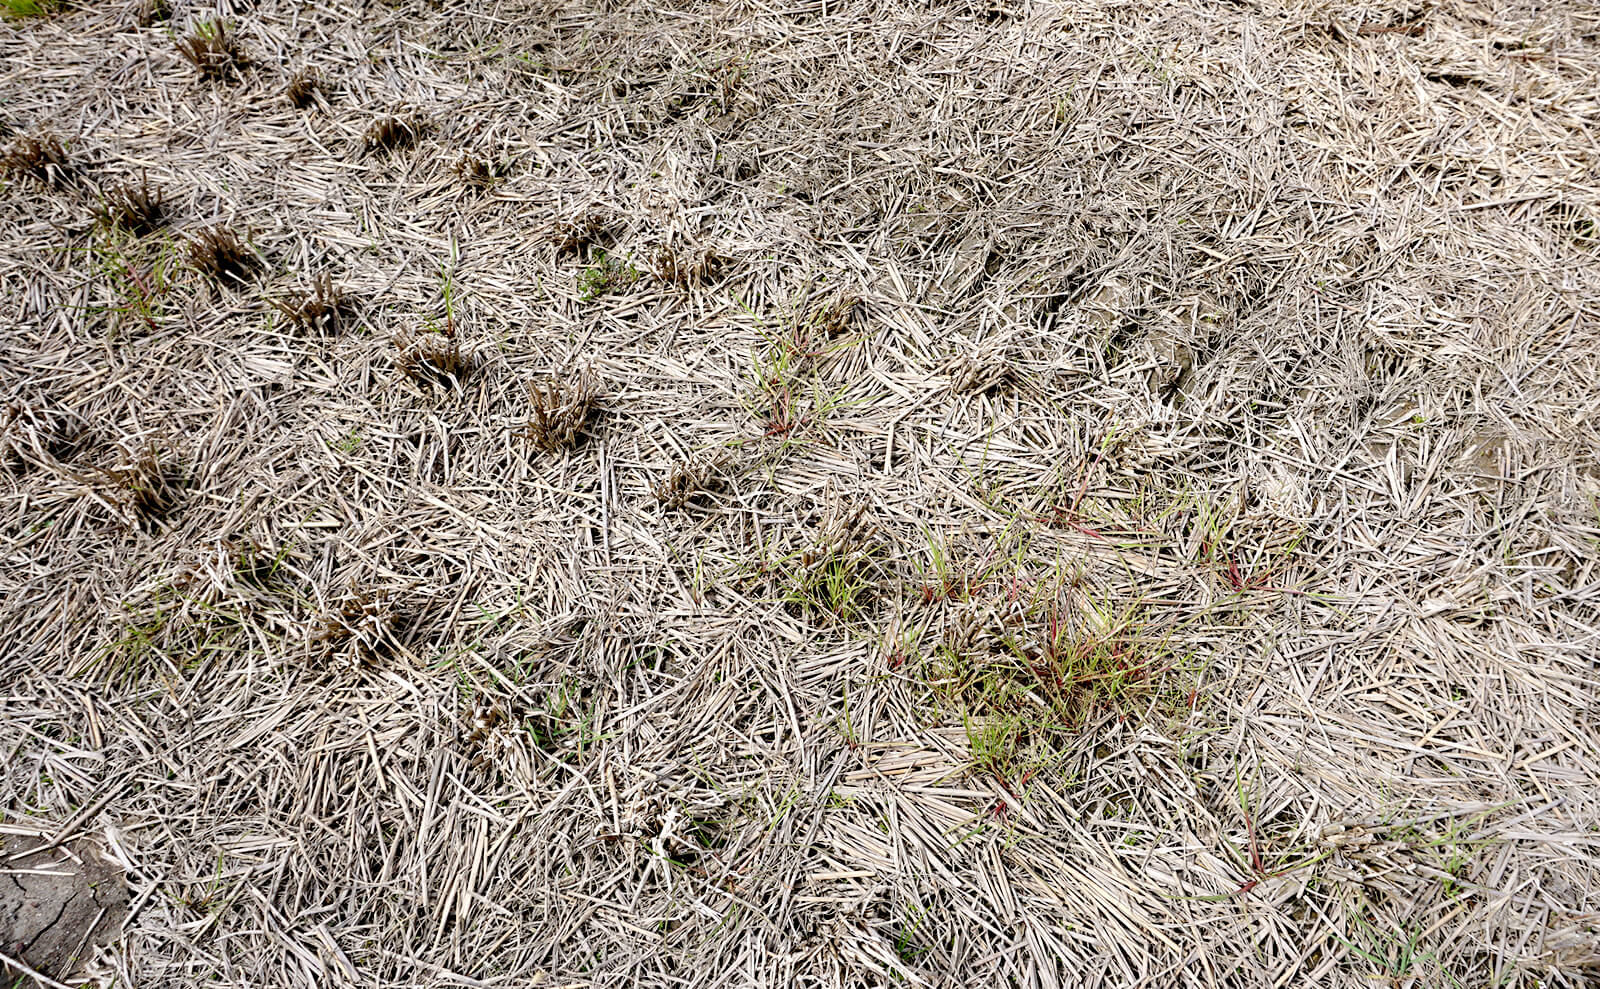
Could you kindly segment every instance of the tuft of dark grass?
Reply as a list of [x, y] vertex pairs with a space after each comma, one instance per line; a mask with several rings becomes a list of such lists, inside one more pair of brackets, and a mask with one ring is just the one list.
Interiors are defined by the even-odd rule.
[[551, 454], [575, 445], [597, 406], [600, 393], [600, 381], [590, 370], [584, 369], [566, 380], [553, 375], [543, 383], [530, 386], [531, 414], [526, 433], [537, 449]]
[[366, 131], [364, 137], [364, 147], [367, 152], [403, 150], [417, 144], [425, 130], [425, 124], [417, 117], [406, 115], [388, 115], [373, 122]]
[[326, 334], [334, 332], [351, 313], [351, 295], [334, 283], [330, 275], [323, 273], [314, 280], [310, 289], [298, 292], [273, 304], [289, 323], [302, 333], [313, 334]]
[[193, 268], [203, 274], [218, 280], [242, 284], [261, 267], [261, 260], [251, 248], [229, 227], [217, 225], [202, 230], [191, 236], [187, 246], [188, 259]]
[[317, 94], [325, 90], [324, 80], [319, 72], [314, 68], [306, 67], [297, 71], [290, 81], [285, 92], [286, 98], [293, 107], [306, 110], [315, 104]]
[[160, 188], [151, 186], [146, 175], [142, 175], [137, 183], [130, 180], [116, 184], [103, 191], [101, 204], [96, 213], [105, 224], [126, 230], [136, 235], [145, 235], [159, 229], [166, 216], [166, 206], [164, 194]]
[[558, 221], [553, 225], [551, 238], [558, 257], [569, 254], [582, 255], [592, 246], [609, 239], [607, 217], [595, 212], [580, 214]]
[[488, 158], [464, 149], [454, 165], [455, 174], [467, 185], [479, 189], [488, 189], [505, 177], [509, 171], [509, 163], [504, 159]]
[[669, 245], [663, 245], [654, 253], [654, 273], [659, 279], [685, 288], [714, 280], [722, 272], [726, 258], [708, 248], [679, 249]]
[[362, 669], [399, 654], [413, 622], [411, 613], [390, 593], [352, 590], [312, 626], [309, 642], [313, 655], [323, 661], [340, 657], [353, 669]]
[[396, 338], [397, 354], [396, 363], [401, 372], [424, 386], [449, 388], [463, 385], [476, 368], [476, 358], [463, 349], [453, 325], [440, 332], [426, 332]]
[[734, 108], [737, 95], [749, 69], [749, 62], [746, 58], [732, 57], [711, 68], [710, 73], [716, 88], [718, 107], [722, 113], [730, 113]]
[[141, 0], [133, 6], [134, 21], [141, 27], [149, 27], [156, 23], [170, 20], [172, 13], [170, 0]]
[[1022, 388], [1027, 382], [1021, 370], [1022, 358], [1015, 347], [1002, 343], [953, 359], [948, 366], [950, 388], [953, 392], [971, 394], [1006, 394]]
[[666, 509], [671, 510], [684, 508], [703, 495], [713, 494], [727, 487], [727, 472], [733, 460], [725, 451], [708, 460], [697, 464], [676, 464], [669, 475], [652, 486], [652, 491], [660, 504]]
[[112, 467], [105, 472], [114, 485], [119, 489], [123, 500], [139, 522], [149, 523], [165, 518], [175, 510], [181, 499], [182, 479], [176, 468], [169, 463], [171, 453], [162, 444], [151, 441], [145, 443], [125, 461]]
[[76, 175], [76, 168], [69, 157], [64, 143], [51, 133], [19, 136], [0, 158], [0, 171], [13, 178], [29, 178], [45, 185], [60, 187], [68, 185]]
[[222, 81], [234, 78], [245, 62], [242, 46], [224, 23], [219, 21], [206, 21], [198, 24], [192, 32], [178, 41], [177, 48], [180, 55], [192, 65], [203, 79]]

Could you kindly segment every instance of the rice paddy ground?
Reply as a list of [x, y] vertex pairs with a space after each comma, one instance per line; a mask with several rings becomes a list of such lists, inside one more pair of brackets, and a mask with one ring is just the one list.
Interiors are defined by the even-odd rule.
[[76, 966], [0, 929], [0, 953], [20, 984], [121, 986], [792, 986], [1581, 987], [1600, 973], [1600, 632], [1600, 7], [1591, 2], [763, 2], [7, 3], [0, 64], [0, 866], [21, 890], [83, 856], [116, 865], [120, 922], [85, 926]]

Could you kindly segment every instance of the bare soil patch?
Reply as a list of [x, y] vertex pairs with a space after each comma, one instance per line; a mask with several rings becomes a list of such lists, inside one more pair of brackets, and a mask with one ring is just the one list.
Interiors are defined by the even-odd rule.
[[0, 854], [4, 855], [5, 882], [0, 883], [0, 954], [0, 975], [25, 981], [40, 977], [61, 981], [81, 976], [93, 952], [116, 936], [127, 913], [128, 893], [122, 872], [87, 841], [75, 841], [68, 847], [53, 847], [41, 837], [7, 834], [0, 838]]

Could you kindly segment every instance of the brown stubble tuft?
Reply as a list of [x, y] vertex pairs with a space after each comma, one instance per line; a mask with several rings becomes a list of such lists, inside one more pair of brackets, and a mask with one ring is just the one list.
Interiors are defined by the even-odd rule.
[[285, 96], [290, 105], [298, 109], [309, 109], [316, 104], [318, 93], [326, 91], [326, 82], [319, 71], [311, 67], [305, 67], [296, 72], [285, 89]]
[[352, 313], [354, 298], [348, 291], [335, 284], [331, 276], [325, 272], [315, 278], [309, 289], [296, 292], [271, 303], [290, 325], [303, 334], [329, 334], [335, 332]]
[[726, 450], [700, 461], [675, 464], [666, 477], [652, 485], [651, 492], [665, 510], [683, 509], [702, 498], [724, 490], [728, 487], [733, 458]]
[[567, 377], [553, 375], [542, 382], [530, 386], [531, 413], [526, 432], [536, 449], [549, 454], [576, 446], [598, 404], [601, 386], [599, 378], [588, 368]]
[[55, 134], [39, 133], [17, 137], [0, 159], [0, 171], [12, 178], [28, 178], [46, 186], [63, 187], [71, 184], [77, 176], [77, 167], [68, 154], [65, 144]]
[[420, 117], [408, 114], [391, 114], [378, 119], [369, 126], [363, 137], [364, 148], [367, 153], [402, 150], [414, 146], [421, 138], [428, 127]]
[[136, 521], [142, 524], [152, 524], [165, 519], [177, 508], [182, 499], [183, 479], [169, 444], [159, 440], [148, 440], [141, 443], [118, 462], [105, 470], [105, 474], [118, 491], [122, 501]]
[[395, 337], [396, 365], [402, 373], [419, 384], [431, 388], [459, 388], [476, 370], [478, 363], [475, 355], [463, 348], [455, 328], [451, 326], [442, 331], [413, 333]]
[[176, 45], [179, 55], [192, 65], [202, 79], [217, 82], [234, 80], [247, 61], [243, 48], [238, 38], [224, 22], [208, 20], [197, 25], [191, 33], [180, 39]]
[[262, 268], [262, 261], [252, 248], [230, 228], [219, 224], [199, 231], [190, 236], [187, 245], [188, 262], [196, 271], [222, 282], [241, 285]]
[[99, 218], [108, 226], [119, 228], [140, 236], [152, 233], [161, 227], [168, 215], [164, 191], [150, 184], [147, 176], [142, 175], [137, 182], [130, 180], [114, 184], [103, 191], [101, 204], [97, 211]]

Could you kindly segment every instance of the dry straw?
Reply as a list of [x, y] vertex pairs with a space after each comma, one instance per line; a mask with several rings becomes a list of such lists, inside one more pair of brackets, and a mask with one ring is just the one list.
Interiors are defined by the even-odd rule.
[[[1599, 695], [1600, 503], [1599, 17], [1592, 4], [882, 2], [310, 5], [268, 1], [236, 8], [255, 55], [246, 73], [205, 43], [191, 56], [117, 6], [76, 5], [0, 27], [0, 104], [14, 133], [58, 126], [96, 179], [147, 173], [178, 228], [226, 215], [228, 233], [134, 236], [104, 223], [53, 147], [19, 144], [0, 201], [0, 452], [0, 805], [6, 842], [96, 836], [127, 864], [134, 912], [93, 971], [119, 985], [1072, 986], [1585, 986], [1600, 963]], [[315, 96], [291, 78], [313, 60], [327, 87]], [[361, 301], [359, 322], [344, 312], [328, 272]]]

